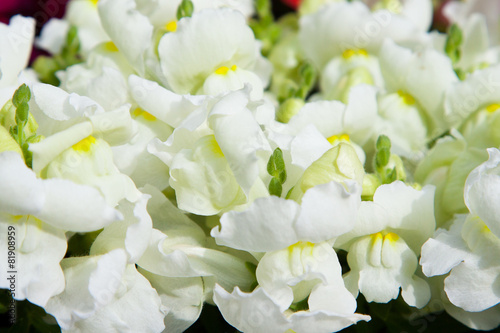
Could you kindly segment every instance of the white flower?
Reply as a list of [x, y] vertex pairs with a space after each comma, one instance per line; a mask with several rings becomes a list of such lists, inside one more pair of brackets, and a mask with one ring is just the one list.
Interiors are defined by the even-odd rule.
[[256, 40], [251, 29], [247, 26], [244, 18], [239, 12], [227, 9], [213, 10], [208, 9], [195, 14], [190, 18], [184, 18], [179, 21], [175, 32], [165, 34], [160, 41], [158, 48], [162, 71], [167, 79], [169, 87], [176, 93], [206, 94], [215, 95], [230, 90], [236, 90], [244, 87], [245, 83], [249, 83], [252, 88], [251, 98], [255, 100], [262, 97], [263, 88], [267, 85], [270, 72], [268, 63], [260, 54], [259, 45]]
[[[310, 310], [289, 313], [288, 310], [284, 313], [280, 310], [280, 306], [269, 296], [263, 288], [257, 288], [251, 293], [243, 293], [237, 286], [231, 294], [217, 285], [214, 294], [214, 300], [226, 321], [240, 330], [248, 333], [257, 332], [281, 333], [290, 330], [299, 333], [308, 333], [314, 328], [314, 332], [327, 333], [339, 331], [361, 320], [370, 321], [370, 316], [353, 313], [356, 307], [346, 306], [346, 302], [351, 300], [340, 295], [336, 289], [328, 290], [317, 288], [317, 293], [321, 295], [316, 302], [312, 296], [308, 304]], [[324, 302], [326, 298], [330, 302]]]
[[148, 279], [152, 286], [159, 294], [162, 304], [165, 309], [166, 315], [164, 319], [165, 328], [164, 332], [175, 333], [179, 333], [183, 332], [197, 320], [202, 310], [207, 286], [204, 282], [208, 277], [168, 277], [155, 274], [139, 268], [139, 272]]
[[[209, 99], [206, 104], [191, 112], [174, 131], [167, 141], [163, 143], [156, 139], [150, 146], [150, 151], [164, 161], [170, 168], [170, 184], [176, 191], [179, 208], [199, 215], [212, 215], [244, 203], [251, 197], [268, 195], [260, 176], [268, 160], [271, 148], [250, 108], [256, 107], [249, 101], [247, 88], [215, 99]], [[181, 116], [180, 110], [175, 110], [169, 116]], [[194, 106], [188, 101], [181, 99], [182, 103], [191, 104], [192, 111]]]
[[[121, 214], [107, 205], [104, 199], [97, 190], [91, 187], [76, 184], [67, 180], [55, 179], [44, 180], [37, 178], [33, 172], [27, 168], [20, 156], [14, 152], [5, 152], [0, 154], [0, 217], [2, 234], [7, 235], [8, 226], [14, 226], [17, 246], [16, 252], [18, 267], [17, 287], [15, 298], [19, 300], [26, 299], [43, 307], [50, 297], [61, 292], [65, 286], [59, 262], [64, 256], [66, 251], [66, 242], [65, 231], [87, 232], [97, 230], [121, 218]], [[1, 288], [8, 288], [6, 277], [7, 271], [7, 257], [2, 263], [2, 275]], [[0, 243], [5, 257], [8, 249], [7, 237], [3, 237]]]
[[[355, 148], [358, 156], [364, 165], [364, 153], [360, 146], [364, 145], [373, 133], [373, 125], [376, 119], [377, 108], [376, 99], [376, 93], [374, 88], [367, 85], [360, 85], [352, 89], [349, 94], [349, 102], [345, 105], [337, 101], [317, 101], [306, 103], [292, 119], [287, 124], [282, 126], [281, 132], [297, 135], [309, 125], [314, 125], [324, 138], [331, 144], [337, 144], [340, 142], [349, 142]], [[310, 149], [314, 149], [314, 147], [305, 147], [305, 150]], [[311, 146], [320, 144], [311, 142]], [[307, 166], [301, 163], [302, 167]]]
[[443, 10], [444, 14], [451, 22], [459, 24], [463, 26], [470, 17], [476, 13], [481, 14], [485, 17], [488, 28], [488, 32], [492, 45], [499, 45], [500, 41], [500, 34], [498, 26], [498, 15], [500, 12], [500, 4], [494, 0], [471, 0], [469, 1], [451, 1], [447, 3]]
[[409, 49], [404, 48], [387, 39], [381, 48], [379, 56], [380, 65], [386, 86], [387, 92], [392, 93], [400, 91], [416, 102], [420, 112], [426, 115], [424, 119], [428, 118], [427, 125], [429, 134], [433, 137], [440, 135], [448, 129], [448, 123], [442, 110], [442, 106], [444, 99], [446, 90], [454, 83], [459, 81], [453, 69], [450, 59], [444, 55], [432, 49], [427, 49], [417, 52], [413, 52]]
[[354, 51], [363, 50], [370, 54], [377, 54], [385, 38], [389, 38], [397, 42], [408, 42], [419, 39], [421, 34], [410, 21], [384, 10], [372, 13], [367, 6], [360, 2], [337, 2], [329, 4], [316, 13], [302, 17], [300, 23], [299, 39], [306, 56], [318, 69], [323, 69], [328, 62], [334, 58], [342, 55], [344, 51], [350, 50]]
[[124, 56], [135, 70], [141, 75], [145, 75], [147, 69], [156, 65], [147, 63], [147, 61], [155, 62], [151, 55], [153, 44], [153, 32], [154, 28], [149, 19], [138, 10], [135, 0], [102, 0], [98, 2], [98, 9], [102, 25], [104, 29], [118, 49]]
[[35, 32], [35, 19], [23, 17], [18, 15], [12, 18], [9, 25], [0, 22], [0, 107], [2, 107], [12, 96], [18, 85], [18, 77], [22, 71], [26, 68], [31, 53], [33, 40]]
[[438, 230], [433, 238], [423, 245], [421, 262], [423, 271], [427, 276], [442, 275], [450, 272], [444, 283], [444, 288], [451, 303], [467, 311], [476, 312], [483, 311], [500, 303], [499, 291], [496, 281], [500, 273], [500, 258], [498, 254], [500, 247], [500, 229], [498, 221], [498, 186], [500, 179], [497, 169], [500, 162], [500, 150], [491, 148], [488, 152], [490, 156], [489, 160], [472, 171], [467, 179], [464, 191], [465, 202], [470, 211], [469, 215], [456, 218], [449, 230]]
[[358, 216], [358, 220], [352, 231], [336, 239], [335, 246], [348, 250], [348, 262], [351, 269], [345, 276], [346, 287], [357, 296], [358, 289], [369, 302], [385, 303], [398, 297], [400, 287], [402, 291], [402, 295], [407, 304], [421, 308], [426, 305], [430, 297], [430, 289], [426, 281], [415, 274], [418, 264], [418, 257], [422, 244], [434, 233], [435, 225], [433, 206], [434, 188], [430, 186], [424, 187], [420, 192], [399, 181], [386, 185], [381, 185], [376, 191], [373, 198], [373, 202], [362, 202]]
[[364, 0], [362, 1], [368, 4], [373, 10], [386, 9], [392, 12], [392, 13], [401, 15], [407, 18], [415, 24], [421, 31], [426, 32], [430, 27], [432, 22], [433, 4], [431, 0]]
[[449, 123], [457, 127], [463, 125], [472, 116], [477, 117], [480, 113], [485, 114], [492, 113], [498, 109], [497, 104], [500, 99], [500, 65], [476, 71], [468, 76], [464, 81], [457, 82], [451, 85], [446, 92], [444, 103], [445, 115]]
[[424, 119], [422, 119], [419, 108], [414, 98], [410, 95], [400, 90], [399, 91], [380, 97], [379, 102], [379, 110], [374, 132], [376, 133], [375, 140], [378, 135], [383, 134], [389, 137], [391, 141], [391, 152], [402, 156], [411, 158], [415, 154], [426, 149], [427, 128]]
[[[257, 199], [246, 211], [225, 213], [221, 219], [221, 228], [215, 227], [211, 233], [218, 244], [253, 252], [266, 252], [260, 260], [256, 272], [259, 287], [249, 294], [242, 293], [238, 287], [230, 294], [218, 285], [215, 290], [214, 300], [227, 321], [239, 329], [248, 332], [259, 332], [265, 328], [266, 332], [281, 332], [291, 329], [298, 332], [304, 332], [306, 327], [314, 322], [314, 331], [327, 332], [336, 331], [369, 317], [353, 313], [356, 308], [355, 300], [345, 287], [341, 277], [341, 268], [335, 252], [327, 241], [352, 229], [360, 199], [360, 187], [354, 182], [347, 183], [348, 191], [339, 183], [332, 182], [314, 187], [306, 192], [300, 206], [294, 201], [278, 198], [274, 196]], [[305, 302], [307, 311], [294, 312], [293, 307]], [[249, 305], [255, 309], [248, 314]]]
[[256, 199], [247, 211], [239, 212], [232, 211], [224, 214], [221, 219], [221, 228], [216, 227], [210, 232], [219, 245], [223, 245], [242, 250], [259, 252], [280, 250], [300, 241], [307, 241], [316, 243], [332, 239], [349, 231], [354, 227], [357, 207], [360, 203], [360, 186], [354, 181], [345, 181], [347, 189], [339, 183], [331, 181], [325, 184], [318, 185], [305, 192], [300, 205], [291, 200], [287, 200], [273, 196]]
[[67, 258], [60, 263], [64, 271], [66, 286], [64, 292], [51, 298], [45, 307], [46, 311], [54, 316], [63, 330], [72, 332], [103, 330], [117, 332], [158, 332], [164, 329], [163, 319], [165, 315], [158, 295], [145, 277], [138, 273], [134, 265], [127, 265], [125, 251], [117, 249], [101, 256]]

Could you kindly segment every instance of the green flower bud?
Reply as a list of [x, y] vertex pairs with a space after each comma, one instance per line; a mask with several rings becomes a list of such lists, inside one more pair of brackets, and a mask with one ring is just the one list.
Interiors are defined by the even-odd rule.
[[376, 167], [378, 168], [382, 168], [388, 164], [390, 156], [391, 156], [390, 151], [390, 149], [386, 148], [381, 148], [383, 149], [378, 150], [376, 154]]
[[25, 85], [27, 84], [23, 84], [16, 90], [13, 96], [12, 101], [15, 107], [19, 107], [21, 104], [25, 104], [28, 103], [31, 98], [31, 93], [30, 89]]
[[[4, 128], [8, 130], [13, 127], [17, 126], [17, 120], [18, 116], [17, 114], [17, 110], [12, 101], [8, 101], [3, 107], [0, 111], [0, 125], [4, 127]], [[33, 116], [28, 111], [27, 121], [24, 126], [23, 131], [26, 138], [28, 138], [36, 134], [37, 128], [38, 130], [38, 125]]]
[[448, 35], [445, 46], [445, 52], [451, 60], [453, 64], [454, 63], [458, 62], [460, 58], [461, 54], [460, 46], [461, 46], [463, 38], [462, 32], [457, 24], [452, 24], [449, 30]]
[[280, 197], [282, 193], [282, 186], [279, 180], [279, 179], [273, 177], [270, 182], [269, 185], [269, 191], [270, 195], [274, 195], [278, 197]]
[[179, 20], [183, 17], [191, 17], [193, 13], [194, 9], [194, 5], [193, 5], [192, 1], [188, 0], [182, 0], [182, 1], [177, 10], [177, 19]]
[[380, 135], [377, 140], [376, 145], [376, 149], [379, 150], [383, 148], [387, 148], [390, 149], [391, 147], [391, 142], [389, 138], [385, 135]]
[[344, 103], [344, 104], [348, 104], [348, 99], [351, 88], [361, 84], [366, 84], [373, 85], [374, 83], [373, 77], [367, 68], [361, 66], [356, 68], [351, 69], [339, 82], [333, 92], [330, 92], [327, 96], [328, 99], [338, 99]]
[[287, 99], [284, 103], [282, 103], [278, 110], [277, 115], [276, 114], [277, 121], [284, 123], [288, 123], [293, 116], [298, 113], [298, 112], [305, 104], [304, 100], [303, 99], [295, 98], [289, 98], [291, 99]]
[[292, 192], [289, 198], [299, 201], [305, 192], [314, 186], [327, 183], [331, 181], [336, 181], [341, 183], [347, 180], [354, 180], [363, 185], [363, 179], [365, 174], [363, 166], [358, 157], [355, 150], [350, 144], [342, 142], [329, 150], [307, 168]]
[[380, 179], [377, 175], [373, 174], [365, 174], [365, 176], [363, 179], [362, 192], [362, 196], [363, 200], [372, 200], [375, 192], [378, 187], [382, 184]]
[[24, 103], [18, 105], [16, 112], [16, 123], [19, 127], [23, 127], [26, 123], [28, 119], [29, 115], [29, 108], [28, 104]]

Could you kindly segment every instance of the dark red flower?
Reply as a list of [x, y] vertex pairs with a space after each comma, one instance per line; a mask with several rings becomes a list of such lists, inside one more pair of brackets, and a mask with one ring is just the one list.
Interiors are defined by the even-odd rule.
[[297, 9], [301, 2], [301, 0], [281, 0], [283, 3], [290, 7], [294, 9]]

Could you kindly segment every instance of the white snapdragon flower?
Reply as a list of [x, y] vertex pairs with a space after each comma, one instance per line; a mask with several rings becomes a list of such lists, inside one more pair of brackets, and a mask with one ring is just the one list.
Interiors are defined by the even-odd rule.
[[[386, 40], [381, 48], [379, 57], [382, 73], [384, 77], [387, 92], [392, 93], [399, 92], [405, 96], [406, 102], [412, 101], [413, 103], [406, 103], [415, 106], [427, 128], [427, 135], [431, 137], [435, 137], [443, 133], [449, 128], [449, 124], [442, 109], [446, 90], [454, 83], [459, 81], [453, 69], [450, 59], [444, 55], [432, 49], [425, 49], [418, 52], [414, 52], [409, 49], [399, 46], [390, 40]], [[439, 71], [439, 75], [434, 74]]]
[[163, 319], [165, 314], [159, 297], [146, 278], [137, 271], [134, 265], [127, 264], [127, 254], [121, 249], [116, 249], [106, 254], [98, 256], [67, 258], [60, 263], [63, 268], [66, 284], [64, 292], [51, 298], [45, 308], [47, 312], [53, 315], [64, 332], [74, 332], [102, 330], [116, 332], [161, 332], [164, 328]]
[[270, 72], [270, 65], [260, 54], [259, 45], [253, 34], [252, 30], [248, 27], [243, 16], [237, 11], [225, 9], [205, 10], [199, 13], [195, 13], [191, 18], [183, 18], [178, 23], [175, 32], [165, 34], [161, 39], [158, 47], [158, 51], [162, 70], [168, 82], [168, 86], [175, 92], [183, 94], [189, 93], [196, 94], [217, 95], [226, 91], [241, 89], [247, 82], [252, 88], [251, 98], [255, 100], [262, 97], [263, 89], [268, 83]]
[[0, 108], [12, 97], [15, 90], [19, 85], [18, 77], [28, 64], [32, 48], [32, 45], [35, 32], [35, 22], [32, 18], [28, 18], [20, 16], [14, 16], [11, 20], [9, 25], [0, 22]]
[[126, 198], [130, 201], [134, 202], [139, 198], [139, 194], [132, 180], [118, 170], [114, 163], [110, 144], [115, 145], [126, 143], [134, 133], [136, 129], [129, 113], [129, 105], [124, 105], [113, 111], [105, 112], [102, 107], [91, 99], [73, 94], [69, 94], [58, 88], [42, 84], [35, 84], [32, 89], [33, 97], [30, 102], [30, 109], [40, 126], [38, 133], [47, 137], [43, 140], [29, 146], [33, 154], [33, 170], [43, 177], [53, 177], [70, 179], [78, 183], [92, 185], [99, 189], [105, 196], [107, 201], [114, 206], [122, 199]]
[[[178, 7], [182, 1], [180, 0], [136, 0], [139, 10], [148, 17], [154, 26], [167, 28], [167, 24], [171, 28], [177, 20], [176, 14]], [[209, 1], [203, 0], [193, 0], [193, 9], [195, 13], [208, 8], [230, 8], [241, 12], [246, 18], [250, 18], [254, 13], [254, 7], [252, 1], [248, 0], [213, 0]]]
[[323, 69], [331, 59], [342, 56], [347, 51], [349, 55], [354, 55], [358, 52], [369, 55], [377, 55], [380, 48], [385, 38], [389, 38], [397, 42], [408, 42], [421, 36], [412, 23], [385, 10], [371, 13], [368, 7], [360, 2], [336, 2], [328, 5], [316, 13], [302, 17], [300, 23], [299, 38], [306, 56], [318, 69]]
[[450, 136], [446, 136], [438, 140], [435, 145], [420, 162], [415, 171], [414, 176], [416, 181], [422, 184], [431, 184], [436, 186], [435, 201], [435, 214], [437, 225], [441, 226], [453, 218], [453, 214], [466, 213], [467, 211], [463, 198], [463, 190], [465, 181], [469, 173], [476, 167], [487, 159], [487, 152], [483, 149], [469, 145], [458, 131], [452, 130]]
[[500, 264], [498, 253], [500, 246], [500, 229], [498, 221], [498, 207], [497, 203], [499, 177], [497, 168], [500, 162], [500, 153], [498, 149], [490, 148], [488, 152], [490, 157], [488, 161], [482, 164], [471, 172], [465, 184], [464, 195], [466, 204], [470, 211], [468, 216], [458, 216], [453, 222], [449, 230], [439, 229], [433, 237], [426, 242], [422, 248], [422, 255], [421, 262], [424, 274], [428, 276], [441, 275], [449, 273], [448, 277], [444, 280], [444, 289], [450, 302], [468, 312], [481, 312], [491, 308], [490, 312], [485, 314], [483, 318], [479, 318], [479, 322], [492, 328], [499, 325], [498, 320], [491, 320], [490, 316], [496, 313], [493, 307], [497, 308], [500, 301], [498, 287], [496, 282], [500, 273]]
[[131, 102], [128, 92], [128, 88], [126, 79], [133, 71], [116, 47], [111, 41], [101, 45], [90, 54], [86, 62], [68, 67], [66, 70], [57, 72], [57, 76], [61, 83], [59, 87], [69, 93], [75, 93], [81, 96], [85, 96], [95, 101], [106, 110], [112, 110]]
[[447, 3], [443, 10], [446, 17], [452, 22], [464, 26], [466, 21], [473, 15], [476, 13], [483, 15], [486, 20], [488, 28], [488, 32], [492, 45], [499, 45], [500, 41], [500, 29], [498, 25], [498, 16], [500, 13], [500, 4], [494, 0], [481, 0], [459, 1], [454, 0]]
[[51, 18], [44, 26], [39, 37], [36, 41], [36, 45], [42, 49], [47, 51], [52, 54], [59, 54], [62, 50], [70, 26], [75, 26], [77, 29], [78, 37], [80, 44], [80, 51], [83, 56], [88, 56], [92, 49], [99, 44], [111, 40], [104, 30], [97, 10], [98, 0], [73, 0], [68, 2], [66, 11], [63, 19]]
[[461, 27], [463, 35], [463, 41], [460, 48], [460, 57], [455, 66], [464, 72], [464, 74], [471, 73], [478, 69], [482, 69], [491, 65], [497, 65], [500, 61], [500, 46], [491, 47], [489, 38], [487, 25], [484, 16], [477, 14], [472, 14]]
[[417, 102], [410, 94], [406, 93], [402, 90], [397, 90], [399, 91], [388, 94], [379, 97], [378, 108], [378, 113], [373, 132], [375, 133], [374, 140], [382, 133], [390, 138], [393, 152], [398, 155], [411, 158], [415, 156], [419, 153], [426, 150], [426, 145], [428, 133], [427, 127], [425, 121], [422, 116]]
[[[353, 313], [356, 308], [355, 300], [346, 289], [341, 278], [341, 268], [335, 252], [327, 241], [353, 229], [357, 208], [360, 203], [360, 186], [353, 182], [346, 182], [347, 189], [339, 183], [330, 182], [309, 189], [303, 196], [301, 206], [294, 201], [278, 198], [274, 196], [257, 199], [246, 211], [225, 213], [221, 219], [221, 227], [215, 227], [211, 233], [218, 244], [252, 252], [266, 252], [260, 260], [256, 272], [259, 287], [250, 293], [243, 293], [236, 287], [230, 295], [223, 287], [216, 287], [214, 299], [226, 320], [239, 329], [248, 332], [258, 332], [264, 330], [271, 332], [282, 332], [289, 329], [299, 332], [305, 332], [307, 326], [314, 322], [315, 330], [321, 332], [336, 331], [370, 317]], [[294, 312], [293, 308], [305, 302], [307, 311]]]
[[450, 123], [457, 127], [462, 126], [465, 136], [472, 130], [465, 128], [478, 123], [483, 123], [487, 114], [492, 114], [499, 108], [500, 94], [500, 65], [496, 65], [482, 70], [478, 70], [471, 74], [463, 81], [456, 82], [451, 85], [446, 92], [444, 102], [445, 116]]
[[347, 287], [354, 295], [358, 295], [358, 289], [364, 295], [368, 302], [386, 303], [398, 297], [401, 287], [403, 298], [407, 304], [420, 308], [426, 305], [430, 297], [430, 289], [426, 281], [416, 275], [420, 247], [434, 233], [435, 225], [433, 206], [434, 188], [428, 185], [419, 191], [412, 188], [397, 180], [396, 182], [378, 187], [373, 197], [373, 202], [362, 202], [358, 216], [358, 220], [352, 231], [336, 239], [335, 246], [348, 251], [348, 263], [351, 269], [344, 278]]
[[147, 13], [151, 14], [155, 4], [129, 0], [125, 4], [120, 0], [104, 0], [99, 3], [99, 10], [104, 27], [117, 47], [140, 76], [160, 82], [177, 93], [207, 94], [214, 95], [230, 90], [238, 90], [248, 83], [253, 87], [252, 98], [259, 99], [262, 95], [263, 89], [268, 83], [271, 69], [269, 63], [260, 54], [260, 47], [241, 12], [227, 8], [209, 9], [194, 13], [193, 17], [185, 17], [178, 21], [172, 20], [156, 27], [157, 19], [148, 18]]
[[[267, 191], [260, 177], [271, 152], [270, 146], [251, 110], [257, 107], [249, 101], [248, 90], [244, 89], [215, 99], [209, 99], [200, 107], [194, 107], [189, 100], [180, 99], [181, 103], [191, 104], [191, 108], [184, 109], [188, 115], [164, 143], [157, 140], [150, 145], [150, 151], [166, 163], [170, 169], [170, 186], [175, 189], [179, 208], [200, 215], [212, 215], [245, 203], [252, 197], [267, 195]], [[181, 116], [179, 109], [171, 111], [169, 116]]]
[[[21, 156], [14, 152], [2, 152], [0, 156], [0, 223], [3, 235], [8, 235], [8, 226], [14, 226], [16, 235], [16, 256], [17, 264], [15, 269], [6, 269], [7, 257], [3, 259], [1, 272], [2, 276], [1, 287], [8, 288], [7, 272], [11, 270], [17, 270], [17, 284], [14, 298], [18, 300], [27, 299], [36, 304], [44, 307], [50, 297], [61, 292], [64, 288], [64, 278], [58, 262], [65, 256], [67, 246], [66, 242], [65, 231], [85, 232], [97, 230], [121, 218], [121, 214], [108, 205], [102, 195], [95, 189], [89, 186], [79, 185], [67, 180], [57, 179], [44, 180], [37, 178], [33, 171], [27, 168]], [[2, 237], [0, 245], [6, 257], [8, 250], [7, 237]]]
[[426, 32], [430, 28], [432, 21], [433, 5], [431, 0], [361, 0], [364, 2], [374, 10], [386, 9], [395, 14], [401, 15], [413, 22], [422, 32]]
[[235, 253], [224, 252], [222, 248], [214, 246], [209, 246], [205, 233], [201, 227], [191, 220], [154, 187], [148, 186], [141, 190], [153, 196], [147, 206], [154, 223], [154, 229], [146, 251], [137, 263], [143, 273], [157, 290], [164, 306], [168, 312], [165, 318], [165, 326], [173, 332], [181, 332], [196, 321], [201, 311], [204, 301], [212, 302], [212, 290], [216, 282], [228, 289], [238, 286], [247, 291], [254, 281], [254, 277], [246, 266], [244, 257]]
[[[373, 125], [376, 119], [377, 109], [375, 88], [365, 85], [360, 85], [351, 90], [349, 96], [349, 103], [345, 105], [338, 101], [316, 101], [305, 104], [287, 124], [276, 129], [280, 132], [296, 136], [291, 143], [292, 162], [304, 168], [308, 167], [310, 163], [308, 156], [315, 160], [333, 146], [341, 142], [351, 143], [363, 165], [365, 161], [365, 154], [362, 147], [372, 135]], [[311, 129], [305, 129], [312, 124], [320, 135], [315, 135]]]

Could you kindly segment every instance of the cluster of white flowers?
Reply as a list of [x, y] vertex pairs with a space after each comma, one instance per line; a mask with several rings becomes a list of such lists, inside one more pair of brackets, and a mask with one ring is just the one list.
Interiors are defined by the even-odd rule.
[[[7, 230], [16, 230], [16, 300], [29, 300], [53, 316], [63, 332], [183, 332], [197, 320], [205, 303], [216, 305], [227, 322], [242, 332], [334, 332], [370, 318], [369, 313], [356, 312], [358, 295], [368, 302], [387, 303], [397, 298], [424, 314], [431, 312], [430, 301], [437, 300], [451, 316], [473, 329], [490, 330], [500, 325], [500, 129], [500, 40], [498, 1], [451, 2], [444, 10], [453, 24], [448, 34], [429, 32], [433, 10], [431, 0], [303, 0], [299, 10], [274, 22], [266, 1], [240, 0], [72, 0], [63, 19], [52, 19], [34, 41], [35, 20], [19, 16], [0, 26], [0, 285], [9, 290]], [[50, 53], [26, 69], [33, 42]]]

